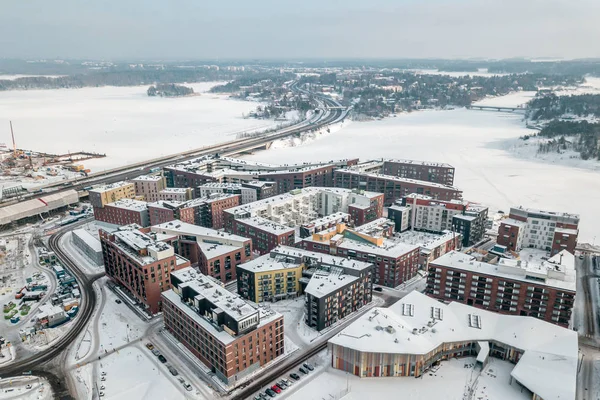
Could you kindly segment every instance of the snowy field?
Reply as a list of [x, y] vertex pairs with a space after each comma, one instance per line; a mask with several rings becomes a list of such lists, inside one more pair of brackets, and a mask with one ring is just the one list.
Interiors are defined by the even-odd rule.
[[[534, 132], [524, 127], [523, 115], [460, 109], [453, 110], [416, 112], [376, 121], [355, 122], [318, 140], [296, 147], [280, 148], [259, 152], [248, 157], [254, 160], [275, 163], [284, 163], [358, 157], [363, 159], [384, 157], [447, 162], [456, 168], [455, 185], [464, 191], [464, 198], [488, 205], [492, 213], [498, 210], [508, 211], [509, 206], [521, 205], [551, 210], [581, 213], [580, 242], [591, 242], [596, 234], [595, 225], [600, 219], [600, 207], [590, 206], [600, 202], [600, 177], [597, 172], [561, 165], [556, 163], [550, 164], [536, 160], [518, 159], [503, 149], [500, 143]], [[531, 96], [530, 91], [496, 98], [485, 99], [479, 104], [515, 106], [526, 102]], [[563, 195], [576, 192], [578, 195]]]
[[507, 362], [491, 358], [489, 363], [476, 380], [478, 372], [471, 367], [475, 363], [474, 358], [461, 358], [442, 362], [440, 366], [433, 369], [422, 378], [402, 377], [372, 378], [360, 378], [342, 371], [327, 367], [315, 379], [309, 375], [304, 379], [313, 379], [308, 383], [302, 384], [302, 380], [294, 387], [279, 397], [291, 400], [335, 400], [343, 398], [348, 400], [369, 399], [385, 399], [400, 398], [410, 400], [427, 400], [431, 399], [464, 400], [465, 389], [471, 386], [474, 390], [473, 399], [484, 400], [523, 400], [531, 398], [525, 390], [522, 394], [517, 383], [509, 384], [510, 372], [515, 366]]
[[16, 143], [19, 148], [63, 154], [82, 150], [108, 154], [106, 158], [84, 161], [85, 167], [97, 171], [215, 143], [235, 139], [236, 133], [276, 126], [276, 121], [245, 119], [241, 116], [255, 110], [257, 103], [232, 100], [223, 95], [206, 93], [216, 82], [187, 84], [201, 95], [179, 98], [148, 97], [146, 91], [149, 85], [133, 87], [109, 87], [70, 89], [11, 91], [0, 92], [0, 142], [11, 143], [9, 120], [13, 121]]

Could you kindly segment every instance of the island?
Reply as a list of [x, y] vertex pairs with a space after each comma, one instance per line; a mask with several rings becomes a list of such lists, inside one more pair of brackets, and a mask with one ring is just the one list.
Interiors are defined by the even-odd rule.
[[147, 92], [148, 96], [173, 97], [178, 97], [189, 96], [194, 94], [193, 88], [188, 87], [180, 85], [172, 84], [158, 84], [154, 86], [150, 86]]

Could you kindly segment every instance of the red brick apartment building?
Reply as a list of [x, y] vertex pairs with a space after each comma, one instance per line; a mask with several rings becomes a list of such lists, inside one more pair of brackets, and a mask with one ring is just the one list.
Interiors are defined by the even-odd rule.
[[364, 172], [350, 169], [339, 169], [334, 171], [334, 186], [337, 187], [351, 189], [358, 189], [373, 192], [383, 193], [385, 197], [385, 204], [393, 204], [395, 201], [412, 193], [422, 194], [430, 196], [435, 199], [448, 201], [454, 199], [458, 200], [462, 198], [462, 191], [454, 187], [437, 183], [416, 180], [387, 175]]
[[96, 220], [108, 223], [122, 226], [124, 225], [137, 224], [143, 227], [149, 226], [150, 222], [147, 204], [146, 202], [125, 198], [112, 203], [106, 204], [104, 207], [94, 208], [94, 216]]
[[175, 254], [173, 247], [165, 243], [154, 240], [147, 235], [132, 227], [124, 227], [120, 231], [110, 232], [100, 229], [100, 237], [106, 274], [139, 302], [152, 314], [158, 313], [162, 307], [160, 296], [163, 291], [171, 289], [170, 277], [173, 272], [189, 266], [189, 261]]
[[148, 205], [149, 216], [151, 225], [155, 225], [174, 220], [180, 220], [184, 222], [214, 229], [222, 229], [224, 225], [223, 211], [230, 208], [240, 205], [241, 195], [223, 194], [214, 194], [209, 197], [203, 198], [199, 198], [184, 202], [168, 201], [159, 201]]
[[565, 327], [569, 326], [576, 291], [574, 257], [571, 253], [564, 250], [551, 258], [534, 264], [528, 260], [514, 260], [500, 259], [497, 265], [478, 261], [473, 256], [453, 251], [429, 263], [426, 292], [430, 296], [447, 302], [454, 301], [504, 314], [530, 316]]
[[279, 245], [294, 246], [295, 242], [295, 229], [277, 223], [261, 217], [236, 218], [236, 214], [225, 213], [225, 231], [245, 237], [252, 239], [253, 250], [262, 255], [268, 253]]
[[192, 266], [197, 266], [204, 275], [210, 276], [222, 282], [227, 283], [236, 279], [236, 267], [252, 258], [252, 239], [232, 234], [217, 231], [213, 229], [198, 226], [175, 220], [150, 227], [153, 233], [171, 237], [165, 240], [172, 245], [177, 253], [189, 260]]
[[165, 328], [215, 374], [220, 379], [227, 384], [231, 384], [264, 366], [285, 353], [284, 342], [284, 328], [283, 317], [274, 311], [263, 308], [257, 308], [224, 289], [220, 282], [196, 272], [190, 267], [173, 273], [171, 277], [173, 289], [163, 293], [163, 315]]
[[396, 176], [404, 178], [432, 182], [450, 186], [454, 185], [454, 177], [455, 169], [450, 164], [410, 160], [398, 160], [388, 159], [383, 161], [383, 165], [381, 171], [382, 174]]
[[505, 246], [512, 251], [518, 251], [524, 248], [536, 248], [548, 251], [553, 255], [563, 250], [574, 254], [577, 243], [579, 215], [530, 209], [519, 207], [512, 207], [510, 211], [509, 217], [501, 222], [498, 232], [497, 243]]
[[348, 205], [348, 211], [354, 224], [357, 226], [363, 225], [367, 223], [378, 219], [382, 217], [385, 197], [383, 193], [365, 192], [361, 194], [368, 196], [369, 204], [364, 204], [356, 203]]

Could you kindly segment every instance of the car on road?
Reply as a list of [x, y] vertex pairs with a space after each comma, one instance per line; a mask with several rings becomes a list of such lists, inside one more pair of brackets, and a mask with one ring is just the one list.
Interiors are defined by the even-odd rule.
[[268, 389], [267, 388], [265, 392], [268, 396], [272, 397], [275, 397], [276, 396], [276, 392], [269, 388]]
[[184, 386], [184, 387], [187, 391], [191, 391], [192, 390], [192, 386], [191, 385], [186, 383]]
[[101, 372], [101, 376], [106, 376], [106, 372], [102, 371], [104, 372]]
[[104, 396], [104, 392], [101, 391], [97, 394], [99, 394], [99, 397], [103, 397]]
[[304, 374], [308, 374], [308, 372], [305, 368], [304, 370], [304, 367], [300, 367], [299, 370], [300, 372]]
[[580, 260], [583, 260], [584, 259], [584, 255], [582, 254], [580, 254], [579, 257]]
[[168, 366], [168, 369], [170, 373], [174, 376], [177, 376], [178, 375], [178, 371], [172, 366]]
[[161, 355], [161, 354], [157, 349], [153, 349], [152, 351], [153, 355], [157, 356], [157, 357]]
[[154, 348], [153, 344], [151, 343], [146, 343], [146, 346], [149, 350], [153, 350]]
[[314, 369], [314, 367], [309, 363], [304, 363], [303, 366], [304, 367], [310, 371], [313, 371]]
[[27, 384], [26, 387], [26, 389], [31, 389], [32, 387], [32, 385], [31, 384]]
[[115, 299], [115, 301], [117, 304], [121, 304], [123, 302], [119, 299]]
[[278, 386], [277, 385], [273, 385], [271, 388], [274, 392], [278, 394], [281, 393], [282, 389]]
[[160, 362], [164, 364], [165, 362], [166, 364], [167, 360], [163, 355], [159, 355], [158, 358]]
[[296, 373], [292, 373], [291, 372], [290, 377], [295, 380], [299, 380], [300, 378], [300, 376]]
[[374, 287], [373, 290], [378, 292], [382, 292], [383, 290], [383, 288], [378, 286], [379, 287]]

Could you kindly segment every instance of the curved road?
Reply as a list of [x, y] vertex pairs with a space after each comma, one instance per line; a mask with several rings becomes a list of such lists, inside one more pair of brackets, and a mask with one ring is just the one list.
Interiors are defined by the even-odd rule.
[[95, 274], [90, 276], [86, 275], [59, 245], [60, 238], [67, 232], [77, 227], [79, 225], [90, 221], [84, 220], [77, 224], [61, 229], [50, 237], [48, 247], [55, 252], [62, 265], [75, 277], [80, 287], [81, 297], [79, 312], [74, 320], [70, 329], [52, 345], [46, 349], [26, 359], [20, 360], [0, 369], [0, 376], [4, 377], [18, 375], [30, 371], [35, 375], [48, 378], [56, 394], [64, 392], [65, 388], [61, 384], [61, 380], [52, 374], [41, 368], [43, 364], [53, 359], [69, 346], [74, 339], [79, 335], [86, 326], [93, 313], [97, 299], [93, 286], [93, 282], [104, 275], [104, 273]]

